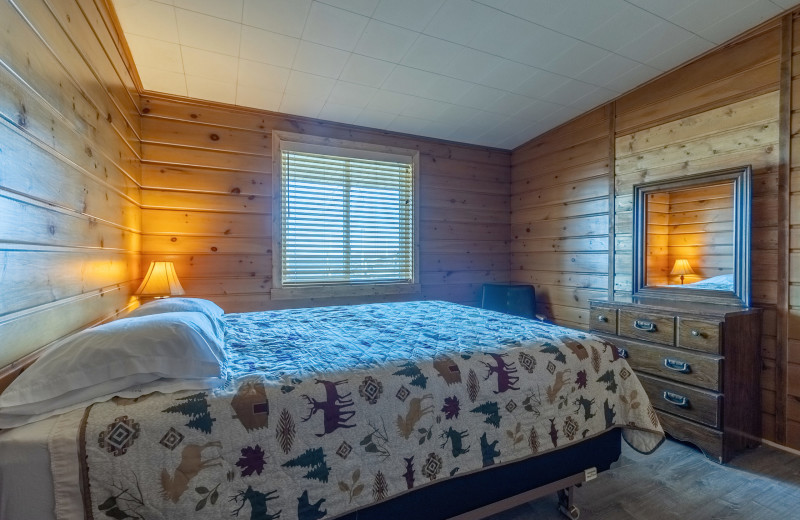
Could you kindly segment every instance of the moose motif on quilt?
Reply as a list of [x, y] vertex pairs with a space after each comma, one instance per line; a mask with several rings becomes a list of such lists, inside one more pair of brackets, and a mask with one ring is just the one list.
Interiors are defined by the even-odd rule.
[[[482, 468], [534, 456], [620, 426], [627, 441], [642, 452], [656, 448], [663, 434], [642, 387], [613, 346], [585, 333], [514, 320], [514, 326], [537, 328], [538, 336], [530, 341], [513, 340], [498, 346], [461, 347], [422, 358], [413, 356], [345, 371], [335, 370], [287, 376], [258, 373], [240, 376], [224, 391], [190, 391], [171, 394], [155, 394], [136, 402], [109, 402], [93, 405], [86, 413], [83, 429], [92, 518], [229, 518], [318, 520], [362, 508], [409, 490]], [[464, 320], [481, 319], [482, 327], [510, 329], [507, 323], [492, 321], [494, 313], [465, 309]]]

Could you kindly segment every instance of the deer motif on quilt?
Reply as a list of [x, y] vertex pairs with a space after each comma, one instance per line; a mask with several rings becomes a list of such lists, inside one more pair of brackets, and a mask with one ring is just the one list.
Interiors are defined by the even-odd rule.
[[[433, 394], [426, 394], [421, 397], [412, 398], [409, 402], [409, 409], [405, 416], [398, 415], [396, 422], [399, 432], [407, 440], [413, 432], [416, 425], [421, 419], [425, 415], [433, 413]], [[427, 406], [423, 406], [423, 401], [431, 400], [431, 404]]]
[[444, 448], [449, 441], [451, 444], [451, 449], [453, 457], [457, 457], [470, 451], [470, 447], [463, 448], [463, 439], [468, 436], [467, 430], [461, 431], [459, 432], [451, 427], [440, 435], [440, 437], [445, 439], [444, 443], [439, 447]]
[[513, 363], [506, 363], [505, 358], [508, 354], [501, 354], [490, 353], [487, 354], [495, 360], [496, 365], [484, 362], [480, 362], [488, 368], [487, 376], [483, 380], [488, 380], [493, 374], [497, 374], [497, 381], [498, 389], [493, 393], [497, 394], [505, 392], [509, 390], [519, 390], [519, 388], [514, 386], [518, 381], [520, 377], [511, 375], [517, 372], [517, 370]]
[[336, 387], [347, 382], [347, 380], [342, 380], [334, 382], [325, 380], [316, 379], [315, 382], [324, 386], [326, 392], [325, 401], [319, 401], [304, 394], [301, 396], [308, 402], [310, 409], [308, 416], [302, 419], [302, 422], [306, 422], [318, 411], [322, 410], [324, 418], [324, 432], [320, 434], [314, 434], [318, 437], [322, 437], [327, 434], [331, 433], [339, 428], [351, 428], [357, 425], [346, 423], [357, 413], [353, 410], [344, 410], [354, 406], [353, 400], [348, 398], [352, 393], [343, 394], [339, 394]]
[[222, 458], [219, 456], [203, 460], [202, 453], [206, 448], [213, 447], [221, 448], [222, 444], [218, 440], [201, 445], [190, 444], [184, 447], [181, 454], [181, 462], [172, 475], [166, 469], [162, 469], [161, 476], [161, 482], [164, 498], [176, 503], [188, 488], [189, 482], [203, 470], [213, 466], [222, 466]]

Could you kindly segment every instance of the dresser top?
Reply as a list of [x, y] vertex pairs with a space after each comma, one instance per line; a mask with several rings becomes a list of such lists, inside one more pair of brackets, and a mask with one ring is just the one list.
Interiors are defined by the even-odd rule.
[[658, 311], [665, 311], [678, 314], [690, 314], [698, 316], [710, 316], [717, 317], [746, 314], [753, 314], [762, 312], [761, 308], [738, 306], [732, 306], [686, 301], [639, 297], [620, 297], [612, 301], [604, 300], [590, 300], [590, 304], [595, 305], [612, 306], [620, 308], [652, 309]]

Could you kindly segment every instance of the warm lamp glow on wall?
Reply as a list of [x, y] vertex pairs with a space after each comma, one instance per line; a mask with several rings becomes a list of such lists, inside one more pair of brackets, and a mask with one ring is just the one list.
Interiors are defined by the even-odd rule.
[[147, 273], [142, 283], [136, 292], [136, 295], [159, 298], [186, 294], [179, 281], [174, 267], [173, 262], [159, 261], [161, 262], [151, 262]]
[[680, 275], [680, 280], [682, 285], [684, 282], [684, 275], [689, 274], [694, 274], [694, 273], [687, 259], [677, 259], [671, 272], [672, 275]]

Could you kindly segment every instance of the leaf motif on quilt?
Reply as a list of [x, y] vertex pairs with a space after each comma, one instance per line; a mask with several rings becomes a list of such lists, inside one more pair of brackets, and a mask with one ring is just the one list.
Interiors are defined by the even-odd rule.
[[266, 464], [264, 451], [257, 443], [254, 448], [249, 446], [241, 449], [241, 456], [235, 465], [242, 469], [241, 476], [245, 477], [253, 474], [254, 472], [259, 475], [261, 474]]
[[595, 372], [595, 373], [599, 373], [601, 365], [601, 357], [599, 352], [593, 345], [591, 348], [591, 356], [592, 366]]
[[376, 502], [384, 500], [388, 495], [389, 488], [388, 483], [385, 477], [381, 471], [378, 471], [376, 475], [374, 480], [372, 492], [374, 501]]
[[470, 401], [474, 403], [476, 401], [480, 388], [480, 384], [477, 375], [473, 369], [469, 370], [466, 386], [467, 385], [468, 394]]
[[285, 408], [281, 411], [276, 428], [276, 438], [282, 450], [287, 455], [291, 449], [296, 433], [296, 427], [293, 419], [289, 411]]
[[112, 453], [115, 457], [124, 455], [129, 447], [133, 445], [135, 439], [139, 437], [140, 429], [139, 423], [125, 416], [120, 416], [107, 426], [105, 431], [101, 431], [98, 436], [98, 443], [100, 447], [106, 449], [107, 453]]
[[235, 412], [234, 418], [238, 419], [242, 425], [248, 432], [266, 427], [268, 426], [269, 412], [269, 403], [266, 396], [266, 390], [264, 384], [259, 381], [246, 381], [240, 385], [238, 390], [231, 400], [231, 406]]
[[483, 467], [491, 466], [495, 464], [494, 458], [500, 456], [500, 451], [496, 447], [500, 440], [495, 440], [489, 443], [486, 432], [485, 431], [480, 438], [480, 443]]
[[586, 369], [578, 371], [575, 383], [579, 389], [585, 389], [588, 383]]
[[303, 477], [309, 479], [315, 479], [326, 484], [331, 468], [326, 465], [325, 455], [322, 448], [319, 448], [310, 448], [300, 455], [281, 465], [284, 467], [298, 467], [309, 468], [309, 470]]
[[270, 514], [268, 510], [268, 502], [272, 500], [276, 500], [280, 497], [276, 495], [278, 489], [265, 493], [255, 490], [249, 485], [245, 491], [239, 491], [237, 494], [230, 497], [230, 501], [240, 506], [233, 511], [232, 516], [238, 516], [240, 511], [249, 503], [250, 509], [250, 520], [275, 520], [279, 518], [282, 510], [277, 511], [276, 513]]
[[298, 503], [297, 516], [298, 520], [318, 520], [327, 515], [327, 509], [322, 511], [321, 506], [327, 500], [323, 497], [312, 504], [309, 499], [308, 490], [304, 490], [302, 494], [298, 499]]
[[647, 413], [649, 418], [651, 422], [654, 427], [659, 427], [660, 423], [654, 408], [653, 408], [652, 404], [649, 404], [647, 408]]
[[456, 395], [452, 397], [446, 397], [444, 404], [441, 410], [445, 415], [445, 419], [449, 420], [454, 418], [458, 418], [460, 410], [460, 404]]
[[371, 421], [368, 424], [372, 431], [361, 440], [360, 445], [364, 447], [365, 452], [372, 454], [379, 455], [383, 461], [384, 460], [392, 455], [391, 454], [389, 449], [390, 443], [389, 435], [384, 424], [379, 427], [375, 426]]
[[409, 407], [405, 416], [401, 415], [397, 415], [396, 425], [401, 436], [406, 439], [409, 439], [419, 421], [426, 415], [433, 414], [434, 408], [432, 401], [433, 399], [433, 394], [426, 394], [420, 397], [414, 397], [409, 402]]
[[140, 519], [144, 518], [139, 510], [145, 506], [138, 478], [135, 473], [131, 472], [132, 478], [135, 485], [128, 487], [124, 487], [120, 484], [116, 482], [112, 482], [111, 487], [113, 487], [115, 494], [105, 499], [102, 503], [98, 505], [98, 509], [108, 517], [119, 519]]
[[170, 473], [165, 467], [161, 472], [162, 497], [176, 503], [188, 488], [191, 480], [197, 476], [200, 472], [213, 466], [220, 466], [224, 463], [219, 455], [204, 458], [204, 451], [211, 448], [222, 448], [221, 442], [213, 441], [202, 445], [192, 444], [186, 445], [181, 452], [181, 461], [177, 468]]
[[215, 505], [219, 497], [219, 493], [218, 489], [220, 485], [219, 482], [215, 487], [209, 490], [207, 487], [201, 486], [195, 488], [195, 492], [200, 495], [201, 495], [201, 499], [197, 503], [195, 507], [195, 511], [199, 511], [205, 508], [207, 504]]
[[540, 446], [537, 433], [535, 427], [532, 427], [528, 437], [528, 444], [531, 450], [532, 454], [536, 454], [539, 452]]
[[506, 430], [506, 434], [511, 441], [513, 446], [515, 446], [524, 440], [524, 434], [521, 433], [521, 429], [522, 425], [518, 422], [516, 425], [514, 430]]
[[352, 503], [353, 499], [361, 494], [365, 486], [360, 482], [360, 470], [356, 469], [353, 473], [351, 479], [351, 483], [340, 480], [338, 484], [340, 491], [347, 493], [349, 497], [349, 503]]

